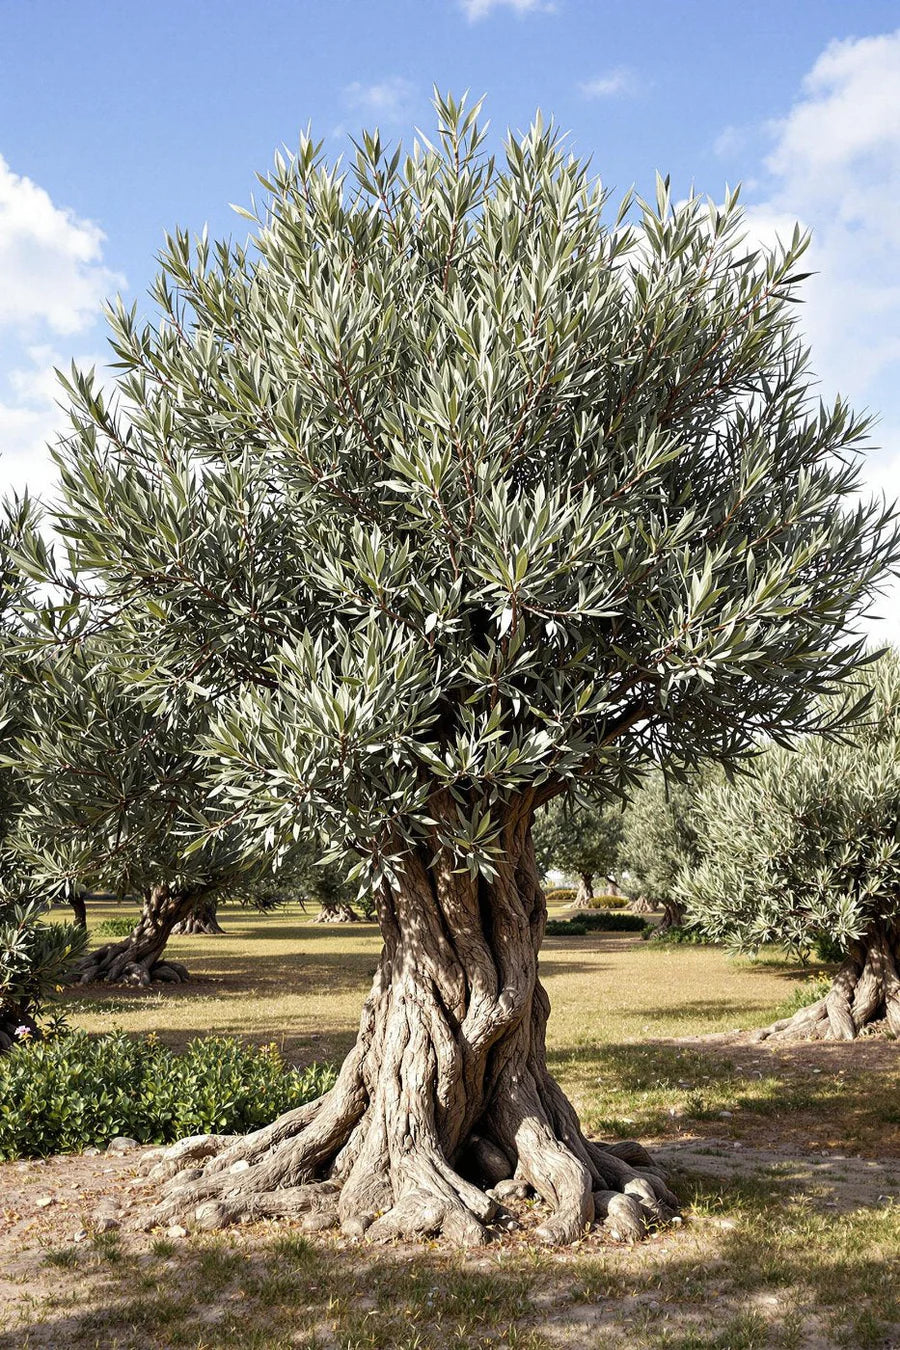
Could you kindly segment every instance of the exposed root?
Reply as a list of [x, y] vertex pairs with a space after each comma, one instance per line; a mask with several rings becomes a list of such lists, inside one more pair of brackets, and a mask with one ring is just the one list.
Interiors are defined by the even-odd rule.
[[875, 929], [855, 945], [839, 969], [827, 995], [797, 1012], [755, 1032], [752, 1039], [756, 1041], [838, 1040], [847, 1041], [855, 1039], [873, 1023], [883, 1018], [889, 1031], [896, 1036], [900, 1035], [900, 977], [898, 973], [898, 941], [895, 933]]

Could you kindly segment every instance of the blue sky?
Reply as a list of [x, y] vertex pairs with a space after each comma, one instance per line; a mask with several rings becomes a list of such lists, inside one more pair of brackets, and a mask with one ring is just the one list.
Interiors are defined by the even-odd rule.
[[259, 0], [253, 5], [207, 0], [102, 3], [91, 0], [5, 0], [0, 41], [0, 486], [48, 490], [50, 478], [44, 444], [59, 423], [52, 381], [53, 363], [102, 359], [104, 340], [98, 307], [117, 288], [131, 299], [144, 297], [164, 230], [178, 225], [243, 234], [229, 202], [245, 203], [279, 143], [291, 145], [307, 122], [336, 156], [360, 127], [377, 125], [391, 138], [430, 126], [430, 86], [487, 95], [486, 111], [497, 131], [525, 126], [537, 105], [557, 119], [611, 187], [651, 189], [655, 169], [671, 173], [676, 193], [695, 188], [720, 198], [725, 182], [744, 181], [750, 228], [764, 239], [798, 219], [815, 230], [812, 263], [821, 273], [810, 285], [804, 318], [825, 392], [838, 388], [883, 416], [868, 472], [871, 485], [895, 495], [900, 489], [900, 11], [896, 0], [716, 0], [292, 0]]

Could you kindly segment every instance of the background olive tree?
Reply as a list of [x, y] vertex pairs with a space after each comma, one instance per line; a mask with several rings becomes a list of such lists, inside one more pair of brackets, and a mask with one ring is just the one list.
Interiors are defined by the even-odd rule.
[[48, 923], [45, 918], [52, 899], [62, 894], [59, 889], [44, 886], [15, 846], [15, 836], [23, 813], [30, 805], [29, 786], [17, 767], [19, 742], [29, 714], [34, 687], [16, 656], [22, 618], [32, 602], [31, 587], [16, 563], [16, 554], [23, 535], [33, 528], [33, 509], [27, 500], [5, 503], [0, 518], [0, 1052], [10, 1049], [17, 1037], [39, 1034], [41, 1013], [59, 982], [67, 977], [86, 945], [83, 931], [75, 924]]
[[536, 814], [534, 825], [534, 843], [537, 861], [543, 877], [553, 868], [578, 875], [578, 884], [574, 904], [578, 907], [590, 906], [594, 893], [594, 877], [609, 881], [617, 874], [623, 820], [621, 803], [578, 805], [564, 798], [556, 798]]
[[[795, 750], [771, 745], [755, 763], [752, 775], [709, 787], [698, 799], [698, 828], [705, 841], [701, 860], [682, 874], [678, 892], [690, 915], [710, 934], [751, 952], [767, 942], [779, 942], [802, 956], [823, 941], [843, 955], [828, 995], [766, 1030], [765, 1035], [852, 1040], [874, 1021], [884, 1019], [893, 1035], [900, 1035], [900, 674], [900, 657], [893, 651], [860, 672], [844, 696], [867, 692], [871, 698], [864, 721], [857, 725], [851, 739], [806, 738]], [[840, 707], [840, 695], [822, 705], [826, 718]]]
[[[168, 1190], [147, 1222], [183, 1215], [206, 1225], [315, 1207], [346, 1231], [380, 1239], [440, 1232], [461, 1243], [482, 1242], [499, 1213], [486, 1187], [513, 1176], [549, 1207], [537, 1237], [569, 1242], [604, 1215], [614, 1233], [635, 1235], [676, 1203], [642, 1147], [589, 1141], [545, 1062], [548, 1003], [536, 970], [546, 914], [531, 834], [536, 810], [578, 783], [597, 796], [619, 794], [652, 764], [738, 763], [762, 735], [793, 736], [844, 716], [814, 701], [859, 663], [861, 645], [845, 631], [898, 551], [885, 508], [856, 498], [867, 423], [841, 401], [820, 405], [794, 321], [802, 238], [768, 253], [745, 245], [735, 194], [720, 208], [695, 198], [674, 207], [661, 180], [656, 201], [610, 211], [604, 188], [541, 121], [490, 158], [475, 110], [438, 98], [436, 137], [404, 154], [365, 134], [349, 168], [330, 166], [311, 139], [274, 164], [246, 246], [177, 234], [167, 242], [150, 324], [120, 305], [110, 313], [120, 395], [106, 398], [90, 374], [70, 378], [72, 432], [59, 453], [63, 495], [54, 523], [67, 548], [57, 574], [78, 610], [44, 618], [60, 637], [128, 624], [142, 698], [209, 699], [218, 712], [204, 746], [224, 817], [184, 823], [197, 854], [234, 827], [245, 859], [289, 859], [312, 830], [353, 865], [375, 895], [385, 945], [354, 1048], [327, 1096], [244, 1141], [224, 1143], [198, 1178]], [[31, 566], [48, 575], [35, 540]]]
[[626, 872], [625, 885], [628, 893], [637, 899], [643, 897], [655, 908], [663, 910], [662, 929], [680, 925], [684, 917], [684, 905], [677, 892], [677, 879], [684, 868], [698, 862], [701, 847], [696, 799], [704, 781], [703, 771], [696, 771], [684, 782], [668, 781], [661, 771], [655, 770], [633, 795], [625, 812], [620, 850], [622, 865]]

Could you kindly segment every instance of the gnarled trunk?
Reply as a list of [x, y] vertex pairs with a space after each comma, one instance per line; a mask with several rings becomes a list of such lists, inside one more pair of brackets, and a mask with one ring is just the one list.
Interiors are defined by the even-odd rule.
[[203, 935], [210, 936], [223, 935], [225, 930], [220, 925], [217, 918], [217, 899], [211, 895], [199, 899], [187, 915], [173, 926], [171, 935]]
[[789, 1018], [782, 1019], [755, 1033], [754, 1039], [809, 1040], [853, 1040], [872, 1024], [883, 1019], [892, 1035], [900, 1036], [900, 926], [879, 924], [874, 926], [852, 948], [837, 973], [827, 995]]
[[333, 904], [323, 904], [314, 922], [328, 924], [354, 922], [361, 922], [360, 917], [349, 903], [343, 902]]
[[579, 877], [579, 882], [572, 908], [590, 908], [594, 897], [593, 882], [593, 874], [589, 872], [580, 872]]
[[87, 928], [87, 923], [86, 904], [84, 895], [80, 892], [75, 892], [68, 897], [68, 902], [73, 911], [76, 923], [83, 928]]
[[187, 969], [179, 963], [161, 960], [162, 954], [174, 926], [188, 915], [204, 892], [195, 890], [174, 890], [165, 884], [150, 888], [146, 893], [140, 918], [131, 933], [123, 940], [106, 944], [92, 951], [80, 962], [77, 972], [79, 983], [84, 984], [99, 981], [109, 983], [121, 982], [148, 985], [154, 980], [175, 983], [189, 979]]
[[683, 924], [686, 912], [684, 905], [674, 900], [666, 898], [662, 901], [663, 917], [660, 926], [660, 931], [665, 931], [673, 927], [679, 927]]
[[[501, 1201], [535, 1193], [549, 1209], [534, 1236], [547, 1242], [573, 1242], [595, 1219], [623, 1238], [639, 1238], [649, 1221], [668, 1218], [678, 1204], [645, 1150], [636, 1144], [601, 1145], [584, 1138], [573, 1108], [548, 1071], [544, 1049], [549, 1002], [538, 977], [538, 955], [547, 916], [530, 835], [530, 808], [509, 815], [504, 832], [505, 857], [491, 883], [456, 871], [456, 862], [433, 843], [405, 861], [398, 885], [378, 897], [384, 950], [363, 1012], [357, 1042], [329, 1093], [245, 1138], [200, 1141], [199, 1150], [210, 1154], [201, 1171], [169, 1179], [160, 1204], [143, 1220], [145, 1227], [178, 1219], [213, 1228], [248, 1216], [308, 1214], [306, 1222], [320, 1228], [339, 1223], [345, 1233], [380, 1240], [440, 1233], [462, 1244], [482, 1243], [494, 1228], [514, 1225]], [[189, 1149], [162, 1170], [194, 1166], [197, 1154]]]

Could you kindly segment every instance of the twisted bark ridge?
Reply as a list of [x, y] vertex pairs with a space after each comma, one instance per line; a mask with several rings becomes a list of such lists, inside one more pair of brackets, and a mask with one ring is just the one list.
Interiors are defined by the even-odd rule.
[[638, 1143], [601, 1145], [585, 1138], [573, 1108], [547, 1069], [544, 1035], [550, 1006], [536, 970], [546, 914], [530, 833], [530, 813], [507, 825], [505, 859], [492, 883], [455, 872], [453, 861], [429, 848], [408, 859], [398, 885], [378, 898], [384, 949], [361, 1019], [358, 1039], [330, 1092], [248, 1136], [177, 1144], [154, 1171], [166, 1183], [160, 1201], [141, 1221], [144, 1228], [179, 1221], [210, 1228], [264, 1215], [303, 1215], [305, 1227], [341, 1226], [344, 1233], [380, 1241], [440, 1234], [460, 1245], [476, 1245], [517, 1222], [503, 1201], [535, 1196], [547, 1207], [535, 1237], [548, 1243], [569, 1243], [599, 1222], [620, 1239], [634, 1240], [678, 1209], [661, 1171]]
[[175, 936], [191, 935], [217, 936], [225, 933], [218, 921], [217, 914], [217, 902], [215, 897], [210, 896], [199, 899], [189, 913], [175, 924], [171, 931]]
[[146, 986], [153, 982], [180, 983], [189, 979], [188, 970], [180, 963], [162, 960], [162, 955], [169, 937], [176, 925], [187, 917], [200, 897], [197, 892], [170, 889], [168, 885], [154, 886], [146, 893], [140, 918], [131, 933], [123, 940], [105, 944], [91, 951], [80, 963], [77, 972], [78, 983], [85, 984], [95, 982], [136, 984]]
[[852, 1040], [882, 1020], [893, 1036], [900, 1036], [900, 927], [895, 924], [874, 926], [852, 949], [838, 971], [827, 995], [788, 1018], [782, 1019], [755, 1033], [755, 1040]]

